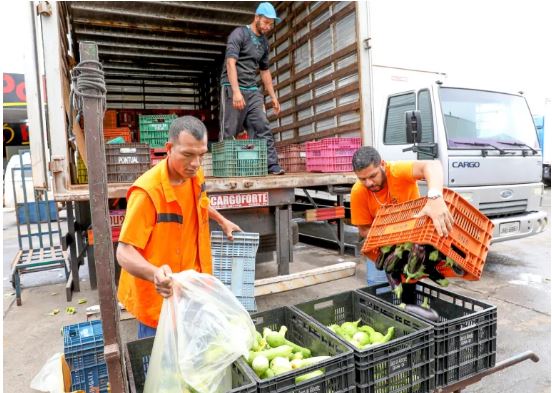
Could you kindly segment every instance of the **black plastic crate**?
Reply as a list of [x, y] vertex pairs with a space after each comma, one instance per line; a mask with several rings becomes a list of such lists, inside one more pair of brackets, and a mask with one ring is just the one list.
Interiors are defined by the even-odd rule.
[[[496, 362], [497, 310], [495, 306], [421, 282], [417, 282], [415, 292], [418, 305], [422, 303], [426, 296], [429, 300], [430, 307], [440, 315], [440, 322], [434, 322], [422, 319], [433, 326], [435, 343], [435, 369], [436, 387], [442, 387], [456, 382], [494, 366]], [[396, 306], [400, 305], [400, 300], [395, 296], [387, 283], [360, 289], [361, 293], [372, 295]]]
[[[312, 392], [320, 393], [327, 392], [338, 393], [355, 391], [354, 378], [354, 361], [352, 351], [346, 346], [329, 334], [308, 318], [289, 307], [284, 307], [257, 313], [251, 315], [257, 331], [261, 332], [265, 326], [277, 331], [284, 324], [288, 329], [286, 335], [287, 339], [299, 345], [310, 349], [313, 356], [331, 355], [330, 359], [311, 366], [290, 371], [271, 378], [261, 379], [254, 375], [259, 393], [303, 393]], [[325, 374], [300, 383], [295, 383], [295, 377], [323, 368]]]
[[107, 178], [108, 182], [133, 182], [150, 168], [150, 149], [149, 145], [142, 143], [126, 143], [122, 144], [105, 145], [105, 149], [107, 172]]
[[[126, 345], [125, 357], [126, 359], [128, 379], [131, 393], [142, 393], [144, 388], [150, 358], [154, 341], [154, 337], [150, 337], [129, 342]], [[226, 393], [257, 393], [255, 381], [253, 379], [253, 371], [248, 367], [243, 359], [239, 359], [232, 364], [232, 390]]]
[[[355, 380], [357, 392], [364, 393], [417, 393], [432, 392], [434, 387], [433, 332], [431, 326], [375, 298], [351, 291], [303, 303], [293, 306], [297, 310], [310, 318], [325, 330], [354, 350], [355, 368]], [[348, 321], [352, 322], [358, 319], [384, 334], [389, 327], [395, 326], [395, 338], [387, 343], [361, 350], [343, 340], [327, 327], [332, 324], [341, 324]]]

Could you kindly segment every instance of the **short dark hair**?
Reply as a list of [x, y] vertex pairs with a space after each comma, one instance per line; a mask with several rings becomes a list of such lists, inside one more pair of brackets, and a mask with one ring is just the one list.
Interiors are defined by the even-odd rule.
[[353, 171], [357, 172], [368, 167], [372, 165], [380, 165], [381, 161], [381, 157], [378, 151], [374, 148], [370, 146], [363, 146], [356, 151], [353, 156], [352, 161]]
[[203, 122], [197, 118], [193, 116], [181, 116], [172, 121], [169, 130], [169, 140], [172, 142], [178, 141], [178, 138], [181, 132], [186, 132], [190, 134], [197, 140], [204, 140], [207, 130]]

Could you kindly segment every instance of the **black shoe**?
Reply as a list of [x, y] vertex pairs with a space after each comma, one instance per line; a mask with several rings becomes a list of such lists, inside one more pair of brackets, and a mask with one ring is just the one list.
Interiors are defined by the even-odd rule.
[[268, 173], [271, 175], [281, 175], [285, 174], [285, 172], [279, 165], [275, 165], [270, 168], [269, 167]]

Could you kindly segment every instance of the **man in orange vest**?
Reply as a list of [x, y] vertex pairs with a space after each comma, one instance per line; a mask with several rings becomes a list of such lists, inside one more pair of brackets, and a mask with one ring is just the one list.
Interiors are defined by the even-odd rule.
[[[366, 237], [377, 212], [383, 205], [401, 203], [420, 198], [417, 181], [425, 178], [428, 188], [428, 201], [424, 207], [417, 216], [427, 215], [431, 218], [439, 236], [447, 236], [452, 229], [453, 218], [442, 197], [443, 183], [443, 173], [441, 165], [438, 161], [421, 160], [415, 161], [397, 161], [387, 162], [383, 160], [376, 149], [367, 145], [357, 150], [353, 156], [352, 163], [353, 169], [358, 179], [351, 191], [350, 197], [351, 217], [352, 224], [357, 227], [362, 238]], [[376, 270], [374, 264], [369, 259], [366, 263], [367, 273], [367, 281], [369, 285], [388, 281], [385, 272]]]
[[167, 157], [136, 180], [127, 193], [127, 209], [117, 248], [117, 259], [122, 268], [118, 291], [118, 299], [139, 322], [138, 333], [139, 338], [155, 335], [163, 299], [172, 295], [171, 273], [191, 269], [205, 273], [212, 274], [209, 222], [209, 217], [217, 222], [229, 239], [233, 239], [232, 232], [241, 230], [237, 225], [225, 218], [209, 205], [201, 164], [203, 156], [208, 150], [206, 126], [197, 118], [190, 116], [176, 118], [171, 124], [167, 149]]

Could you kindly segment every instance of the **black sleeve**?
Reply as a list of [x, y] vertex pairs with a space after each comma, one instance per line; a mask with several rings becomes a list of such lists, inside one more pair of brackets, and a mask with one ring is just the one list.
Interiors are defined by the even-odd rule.
[[262, 72], [269, 69], [269, 46], [267, 41], [265, 40], [263, 43], [264, 49], [264, 53], [262, 57], [259, 62], [259, 68]]
[[225, 58], [232, 58], [239, 59], [239, 56], [243, 42], [244, 35], [243, 34], [243, 28], [239, 27], [232, 31], [232, 32], [228, 37], [226, 49], [226, 53]]

